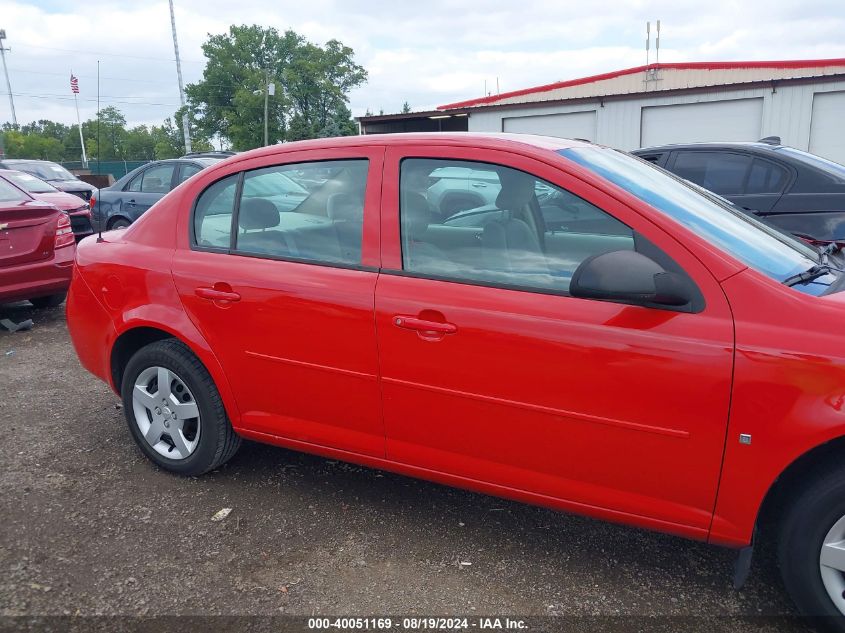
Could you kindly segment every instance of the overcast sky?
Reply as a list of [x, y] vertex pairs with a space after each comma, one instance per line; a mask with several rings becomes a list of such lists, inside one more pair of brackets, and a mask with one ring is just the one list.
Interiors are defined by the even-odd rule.
[[[201, 45], [208, 35], [225, 32], [233, 22], [296, 30], [317, 44], [335, 37], [355, 49], [356, 60], [370, 72], [367, 84], [350, 95], [350, 106], [355, 116], [370, 111], [397, 112], [406, 99], [416, 111], [483, 95], [485, 79], [489, 90], [495, 90], [497, 76], [501, 92], [644, 64], [645, 21], [661, 19], [661, 61], [761, 60], [845, 57], [845, 2], [841, 0], [698, 0], [621, 1], [521, 0], [368, 0], [175, 0], [177, 28], [186, 84], [200, 79], [203, 67]], [[175, 112], [179, 98], [167, 1], [46, 0], [39, 2], [0, 0], [0, 27], [7, 31], [7, 60], [19, 123], [45, 118], [71, 123], [76, 120], [68, 81], [71, 70], [80, 78], [80, 109], [83, 120], [95, 115], [97, 59], [100, 63], [101, 105], [119, 106], [131, 123], [158, 123]], [[0, 84], [0, 121], [12, 120], [4, 84]]]

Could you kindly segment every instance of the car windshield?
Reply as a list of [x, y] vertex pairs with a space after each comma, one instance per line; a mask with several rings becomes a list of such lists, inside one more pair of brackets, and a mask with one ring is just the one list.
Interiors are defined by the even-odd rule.
[[809, 164], [831, 176], [840, 183], [845, 183], [845, 165], [840, 164], [816, 155], [789, 147], [777, 147], [775, 151], [783, 153]]
[[30, 174], [23, 172], [11, 171], [7, 171], [4, 175], [9, 181], [30, 193], [44, 193], [55, 192], [58, 190], [48, 183]]
[[76, 180], [76, 177], [59, 164], [47, 161], [34, 161], [16, 165], [20, 170], [34, 175], [44, 180], [51, 181], [65, 181]]
[[620, 151], [597, 147], [559, 149], [559, 154], [595, 172], [683, 225], [748, 265], [772, 278], [782, 282], [793, 275], [808, 269], [819, 262], [819, 253], [796, 238], [779, 232], [739, 212], [730, 205], [721, 203], [718, 198], [702, 194], [682, 180], [642, 160]]

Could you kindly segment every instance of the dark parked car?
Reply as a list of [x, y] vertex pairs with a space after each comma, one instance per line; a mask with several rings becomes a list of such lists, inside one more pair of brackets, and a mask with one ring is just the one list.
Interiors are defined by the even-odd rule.
[[132, 171], [110, 186], [99, 190], [91, 206], [95, 229], [109, 230], [127, 227], [167, 193], [180, 184], [203, 169], [223, 160], [225, 156], [199, 158], [159, 160], [146, 164]]
[[728, 199], [736, 205], [765, 219], [768, 223], [815, 243], [845, 242], [845, 166], [806, 152], [782, 145], [776, 136], [758, 142], [748, 143], [702, 143], [644, 148], [631, 152], [636, 155]]
[[0, 160], [0, 169], [8, 169], [22, 171], [33, 175], [49, 183], [60, 190], [77, 196], [88, 202], [96, 189], [94, 186], [79, 179], [66, 169], [57, 163], [43, 160], [15, 159]]

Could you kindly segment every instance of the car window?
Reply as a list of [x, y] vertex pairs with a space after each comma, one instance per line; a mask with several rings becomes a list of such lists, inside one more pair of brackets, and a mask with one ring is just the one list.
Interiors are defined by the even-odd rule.
[[[402, 161], [400, 172], [400, 225], [403, 269], [410, 272], [453, 280], [567, 293], [574, 270], [588, 257], [610, 251], [634, 249], [633, 232], [629, 227], [590, 203], [555, 185], [527, 173], [499, 165], [446, 160], [409, 158]], [[450, 186], [456, 189], [472, 188], [478, 182], [495, 183], [496, 195], [488, 202], [443, 218], [438, 207], [432, 203], [434, 185], [429, 187], [430, 177], [449, 172], [453, 175]]]
[[4, 180], [0, 179], [0, 202], [15, 202], [27, 199], [29, 198], [19, 190]]
[[234, 174], [216, 182], [203, 191], [197, 200], [194, 211], [194, 243], [199, 246], [209, 248], [219, 248], [228, 249], [230, 246], [235, 197], [239, 175]]
[[783, 168], [766, 160], [755, 158], [751, 168], [745, 190], [746, 194], [767, 194], [780, 193], [786, 183], [788, 176], [788, 172]]
[[143, 172], [140, 191], [146, 193], [156, 193], [161, 194], [170, 192], [173, 173], [176, 165], [172, 163], [168, 163], [150, 168]]
[[818, 253], [799, 240], [774, 229], [737, 210], [733, 205], [722, 204], [716, 196], [703, 195], [688, 184], [666, 172], [618, 151], [592, 147], [558, 150], [559, 154], [587, 168], [625, 190], [748, 265], [773, 278], [781, 281], [818, 263]]
[[[236, 250], [243, 253], [318, 262], [360, 265], [365, 195], [368, 161], [364, 159], [328, 161], [269, 167], [245, 172], [237, 219], [238, 229], [236, 241]], [[301, 183], [309, 183], [307, 188]]]
[[126, 191], [135, 192], [140, 192], [141, 188], [144, 171], [142, 171], [134, 177], [125, 188]]
[[679, 151], [676, 157], [672, 171], [683, 178], [721, 195], [730, 195], [743, 193], [746, 175], [751, 167], [752, 160], [751, 156], [722, 152], [693, 151], [689, 152]]
[[182, 164], [180, 170], [179, 179], [176, 185], [180, 184], [189, 178], [203, 170], [201, 166], [193, 164]]
[[42, 193], [55, 192], [58, 190], [48, 183], [35, 176], [25, 172], [11, 171], [7, 171], [4, 175], [10, 181], [26, 191], [30, 193]]

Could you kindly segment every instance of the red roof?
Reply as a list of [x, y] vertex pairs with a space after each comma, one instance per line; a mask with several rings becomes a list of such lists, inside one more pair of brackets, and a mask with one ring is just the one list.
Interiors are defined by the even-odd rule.
[[695, 70], [711, 70], [765, 68], [783, 69], [794, 68], [817, 68], [845, 65], [845, 58], [801, 60], [759, 61], [707, 62], [696, 62], [666, 63], [645, 65], [571, 80], [563, 81], [539, 86], [438, 106], [438, 110], [443, 110], [484, 105], [508, 98], [586, 84], [659, 68], [664, 69]]

